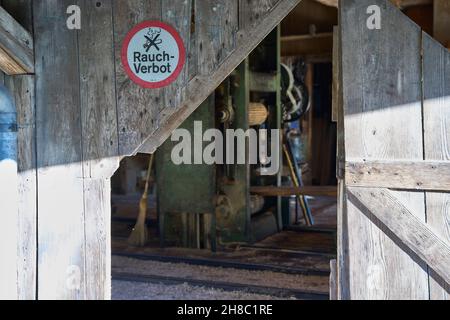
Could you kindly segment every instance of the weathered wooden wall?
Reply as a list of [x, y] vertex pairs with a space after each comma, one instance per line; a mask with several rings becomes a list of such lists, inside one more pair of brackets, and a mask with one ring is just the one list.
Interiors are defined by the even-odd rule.
[[[370, 161], [383, 161], [389, 163], [389, 168], [393, 168], [393, 161], [409, 161], [423, 167], [423, 160], [449, 161], [450, 135], [450, 111], [449, 107], [450, 83], [448, 78], [450, 53], [427, 35], [417, 26], [386, 0], [343, 0], [340, 7], [343, 102], [345, 117], [345, 157], [347, 162], [366, 163]], [[348, 200], [346, 220], [348, 247], [341, 249], [346, 259], [343, 272], [348, 276], [349, 299], [435, 299], [448, 298], [448, 287], [431, 270], [426, 263], [374, 216], [369, 215], [353, 200], [359, 193], [353, 191], [353, 199]], [[376, 170], [365, 168], [357, 171], [373, 179], [363, 187], [374, 188], [373, 195], [377, 194], [377, 187], [387, 187], [403, 190], [389, 192], [397, 199], [399, 206], [403, 206], [416, 215], [418, 219], [444, 241], [450, 242], [449, 204], [448, 193], [422, 192], [425, 187], [417, 181], [413, 187], [406, 182], [411, 173], [405, 173], [412, 168], [403, 164], [404, 173], [383, 170], [379, 176]], [[378, 5], [381, 9], [381, 30], [371, 30], [367, 28], [367, 8], [371, 5]], [[356, 185], [350, 169], [346, 178], [346, 185]], [[386, 204], [381, 202], [372, 204], [382, 209]], [[403, 182], [402, 187], [391, 182], [399, 179]], [[417, 188], [419, 191], [403, 191]], [[425, 174], [422, 179], [430, 179]]]
[[[14, 98], [18, 115], [18, 159], [19, 181], [19, 204], [18, 247], [16, 259], [18, 268], [17, 273], [17, 298], [22, 299], [34, 299], [36, 296], [35, 292], [36, 282], [36, 221], [37, 214], [36, 191], [36, 168], [35, 125], [34, 75], [8, 76], [0, 72], [0, 82], [4, 84], [11, 92]], [[31, 1], [27, 0], [2, 0], [0, 3], [4, 9], [12, 15], [27, 31], [32, 32], [32, 8]], [[8, 239], [2, 239], [2, 241], [8, 241]]]
[[[21, 185], [21, 240], [17, 258], [20, 265], [18, 286], [20, 298], [59, 299], [108, 299], [110, 294], [110, 177], [117, 168], [120, 158], [139, 152], [153, 152], [208, 96], [221, 82], [282, 19], [298, 4], [301, 0], [217, 0], [211, 1], [181, 0], [3, 0], [4, 7], [34, 35], [35, 61], [35, 75], [4, 79], [14, 94], [19, 110], [19, 161]], [[146, 20], [161, 20], [174, 26], [182, 36], [188, 55], [186, 66], [177, 81], [165, 88], [153, 90], [143, 89], [134, 83], [125, 75], [120, 59], [121, 46], [127, 32], [136, 24]], [[67, 9], [71, 4], [81, 7], [81, 30], [70, 30], [66, 27]]]

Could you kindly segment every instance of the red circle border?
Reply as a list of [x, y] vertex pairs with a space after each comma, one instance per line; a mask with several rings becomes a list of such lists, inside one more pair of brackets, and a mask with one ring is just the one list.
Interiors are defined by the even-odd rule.
[[[162, 88], [167, 86], [176, 80], [180, 74], [185, 64], [186, 58], [186, 52], [185, 47], [183, 41], [181, 37], [175, 28], [163, 22], [159, 21], [145, 21], [140, 23], [130, 30], [126, 36], [124, 40], [122, 48], [121, 55], [122, 64], [127, 74], [132, 80], [134, 82], [142, 87], [152, 89]], [[155, 27], [160, 28], [165, 30], [171, 34], [176, 41], [179, 51], [179, 61], [177, 67], [170, 77], [162, 81], [158, 82], [148, 82], [143, 80], [134, 74], [129, 65], [128, 60], [128, 47], [132, 39], [137, 33], [143, 29], [150, 27]]]

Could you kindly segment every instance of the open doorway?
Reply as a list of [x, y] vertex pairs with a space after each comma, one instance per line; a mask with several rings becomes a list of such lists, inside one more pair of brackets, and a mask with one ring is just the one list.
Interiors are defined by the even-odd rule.
[[[260, 156], [261, 145], [266, 145], [273, 164], [275, 160], [270, 148], [272, 142], [278, 142], [280, 162], [275, 174], [265, 175], [271, 164], [259, 156], [256, 162], [229, 163], [225, 160], [232, 149], [223, 146], [222, 154], [224, 161], [209, 165], [195, 160], [196, 145], [192, 140], [192, 164], [173, 164], [173, 152], [180, 140], [167, 142], [156, 151], [149, 171], [150, 155], [141, 154], [122, 160], [120, 168], [112, 179], [112, 247], [113, 299], [329, 299], [330, 261], [336, 258], [336, 124], [332, 110], [332, 30], [337, 21], [337, 10], [311, 1], [303, 1], [250, 55], [180, 127], [195, 138], [199, 122], [202, 130], [213, 129], [226, 135], [229, 130], [254, 130]], [[135, 227], [148, 177], [145, 220], [146, 240], [138, 246], [130, 237]], [[246, 150], [233, 146], [236, 161], [240, 152], [250, 155], [252, 142], [247, 136]], [[211, 142], [201, 140], [202, 153]]]

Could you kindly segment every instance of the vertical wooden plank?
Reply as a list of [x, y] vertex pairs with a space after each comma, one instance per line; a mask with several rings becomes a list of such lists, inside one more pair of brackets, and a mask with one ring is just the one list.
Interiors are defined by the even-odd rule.
[[[0, 265], [0, 300], [18, 300], [18, 262], [20, 258], [18, 254], [18, 230], [19, 218], [17, 213], [19, 210], [18, 199], [19, 201], [18, 188], [17, 161], [12, 155], [17, 152], [17, 142], [11, 131], [7, 132], [2, 128], [0, 135], [2, 150], [0, 154], [0, 176], [3, 183], [0, 184], [0, 192], [3, 201], [0, 202], [0, 210], [2, 218], [0, 226], [0, 255], [2, 258]], [[12, 99], [11, 103], [14, 103], [12, 95], [6, 97], [2, 92], [2, 104], [7, 99]], [[13, 139], [13, 145], [5, 149], [3, 145], [8, 143], [7, 141]], [[4, 83], [4, 77], [1, 72], [0, 82]], [[5, 123], [2, 123], [3, 128], [6, 124], [11, 124], [9, 120]], [[5, 107], [1, 106], [4, 113]], [[8, 106], [6, 109], [10, 112]], [[5, 120], [2, 114], [2, 120]]]
[[35, 131], [34, 76], [15, 76], [13, 77], [6, 77], [6, 85], [13, 95], [17, 109], [18, 121], [18, 169], [19, 173], [18, 182], [19, 193], [18, 260], [18, 287], [19, 299], [25, 299], [29, 300], [35, 298], [36, 278], [36, 215], [37, 211], [36, 194], [36, 182]]
[[333, 102], [335, 104], [337, 115], [337, 170], [336, 175], [338, 180], [337, 233], [337, 300], [348, 300], [350, 296], [348, 291], [349, 287], [349, 278], [348, 261], [349, 257], [348, 246], [348, 233], [346, 199], [346, 193], [344, 167], [345, 159], [345, 140], [344, 117], [343, 103], [342, 86], [339, 84], [342, 83], [342, 78], [341, 65], [342, 61], [341, 48], [341, 37], [339, 27], [334, 27], [333, 38], [334, 44], [333, 61], [335, 61], [336, 73], [335, 77], [337, 82], [335, 90], [336, 90]]
[[450, 32], [449, 34], [450, 26], [450, 2], [447, 0], [434, 0], [433, 3], [434, 10], [433, 27], [434, 31], [433, 37], [443, 45], [450, 50]]
[[[345, 151], [347, 160], [423, 159], [423, 146], [422, 131], [417, 129], [422, 127], [421, 104], [421, 29], [408, 19], [387, 0], [342, 0], [340, 8], [341, 17], [343, 90], [345, 117]], [[348, 203], [350, 294], [352, 299], [429, 299], [426, 265], [417, 262], [387, 236], [376, 224], [361, 213], [352, 203]], [[412, 211], [418, 213], [420, 219], [425, 222], [424, 194], [420, 192], [396, 192], [396, 196]], [[382, 25], [380, 30], [368, 30], [367, 25], [367, 8], [371, 5], [378, 5], [381, 9]]]
[[83, 141], [84, 177], [97, 178], [109, 178], [114, 172], [117, 167], [109, 168], [110, 159], [118, 156], [118, 137], [116, 95], [115, 88], [113, 28], [112, 21], [112, 0], [93, 1], [89, 0], [81, 0], [82, 28], [79, 34], [80, 76], [81, 110], [82, 119]]
[[85, 222], [86, 244], [86, 299], [93, 300], [107, 300], [111, 299], [111, 184], [110, 179], [95, 179], [85, 178], [84, 183], [84, 190], [86, 197], [84, 207], [86, 213]]
[[[19, 193], [18, 258], [18, 299], [31, 300], [36, 298], [36, 223], [37, 209], [36, 196], [37, 190], [36, 186], [37, 182], [36, 178], [35, 113], [34, 86], [34, 76], [16, 76], [12, 77], [6, 77], [6, 85], [14, 97], [17, 110], [18, 122], [18, 147]], [[28, 31], [32, 32], [32, 0], [3, 0], [1, 4], [4, 9], [10, 14]]]
[[66, 13], [67, 6], [80, 3], [72, 0], [50, 0], [46, 1], [34, 1], [34, 18], [36, 70], [36, 94], [37, 148], [38, 184], [38, 299], [85, 299], [85, 246], [83, 189], [82, 154], [78, 51], [76, 30], [69, 30], [66, 26]]
[[198, 60], [197, 56], [198, 50], [197, 41], [196, 18], [196, 11], [195, 13], [196, 8], [195, 4], [197, 0], [187, 0], [191, 2], [191, 14], [189, 23], [190, 27], [190, 37], [188, 55], [188, 82], [194, 78], [197, 74], [198, 68]]
[[240, 30], [244, 30], [244, 29], [253, 27], [263, 19], [265, 15], [269, 13], [280, 0], [239, 0], [239, 18], [240, 16], [239, 26]]
[[86, 254], [85, 262], [86, 299], [109, 299], [111, 290], [111, 275], [110, 228], [111, 208], [109, 199], [111, 194], [109, 179], [118, 167], [119, 163], [118, 154], [118, 138], [115, 81], [114, 49], [112, 13], [112, 0], [81, 0], [82, 29], [79, 33], [80, 74], [81, 116], [83, 135], [83, 161], [85, 228]]
[[164, 89], [164, 103], [162, 107], [170, 109], [163, 112], [167, 113], [173, 111], [185, 98], [185, 92], [187, 84], [189, 80], [189, 64], [191, 52], [190, 43], [191, 28], [192, 0], [181, 1], [173, 0], [164, 0], [162, 3], [162, 20], [175, 28], [183, 39], [187, 55], [187, 60], [183, 70], [176, 81], [175, 81]]
[[[424, 100], [423, 104], [424, 122], [424, 132], [425, 160], [429, 160], [450, 161], [450, 52], [445, 48], [440, 45], [427, 34], [423, 33], [423, 58]], [[446, 193], [438, 193], [426, 192], [427, 218], [427, 222], [432, 229], [444, 240], [450, 241], [450, 195]], [[431, 271], [430, 278], [430, 295], [431, 299], [450, 299], [450, 285], [437, 278], [435, 274]]]
[[208, 2], [196, 1], [196, 30], [198, 33], [198, 71], [200, 75], [209, 75], [213, 73], [221, 63], [230, 53], [235, 48], [236, 42], [235, 35], [238, 30], [238, 2], [235, 0], [213, 0]]
[[126, 74], [122, 65], [121, 58], [121, 52], [123, 41], [127, 33], [138, 23], [148, 20], [161, 20], [161, 0], [131, 0], [127, 1], [113, 1], [113, 13], [115, 46], [116, 78], [119, 139], [119, 149], [121, 155], [130, 155], [134, 153], [136, 148], [159, 126], [159, 112], [161, 111], [163, 104], [164, 89], [144, 89], [133, 82]]
[[340, 71], [339, 69], [340, 65], [339, 46], [339, 42], [338, 27], [335, 26], [333, 32], [333, 55], [332, 59], [333, 69], [332, 97], [332, 122], [338, 122], [338, 115], [339, 93], [339, 88], [340, 82], [339, 77]]
[[338, 294], [337, 275], [337, 260], [331, 260], [330, 263], [330, 275], [329, 286], [330, 300], [335, 301], [333, 300], [338, 300]]

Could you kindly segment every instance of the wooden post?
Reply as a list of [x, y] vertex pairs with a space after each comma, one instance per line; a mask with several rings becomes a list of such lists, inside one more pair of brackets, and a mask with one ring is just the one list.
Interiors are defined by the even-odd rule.
[[338, 293], [337, 274], [337, 260], [331, 260], [330, 263], [330, 279], [329, 284], [330, 296], [330, 300], [338, 300]]

